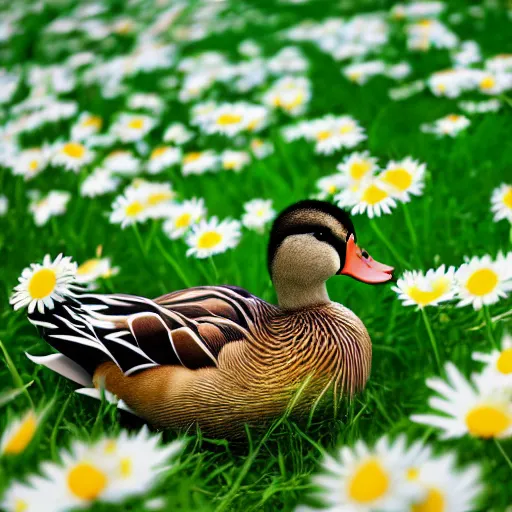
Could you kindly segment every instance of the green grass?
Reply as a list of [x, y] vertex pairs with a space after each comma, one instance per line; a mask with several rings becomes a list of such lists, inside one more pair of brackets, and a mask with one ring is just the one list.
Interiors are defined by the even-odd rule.
[[[152, 297], [188, 286], [229, 283], [243, 287], [266, 300], [276, 301], [266, 268], [266, 237], [246, 231], [238, 248], [215, 258], [215, 263], [185, 258], [185, 244], [168, 240], [157, 226], [146, 224], [139, 227], [147, 255], [143, 255], [133, 229], [109, 225], [107, 216], [113, 196], [84, 201], [77, 193], [78, 176], [52, 167], [28, 183], [1, 167], [0, 190], [10, 198], [10, 212], [0, 220], [1, 287], [0, 292], [0, 338], [5, 348], [0, 367], [0, 390], [27, 388], [7, 404], [0, 404], [0, 427], [31, 403], [54, 405], [37, 438], [20, 458], [0, 459], [0, 492], [13, 479], [35, 471], [40, 460], [57, 459], [58, 451], [76, 437], [86, 439], [140, 425], [134, 418], [118, 414], [113, 407], [73, 394], [74, 386], [48, 370], [34, 366], [23, 353], [44, 354], [50, 352], [22, 312], [13, 312], [7, 301], [22, 269], [49, 253], [54, 256], [62, 252], [80, 262], [93, 256], [98, 244], [122, 271], [100, 288], [100, 292], [118, 291]], [[338, 416], [316, 413], [310, 425], [283, 419], [266, 434], [250, 433], [245, 443], [205, 439], [200, 432], [191, 435], [185, 454], [151, 496], [166, 496], [168, 510], [289, 511], [308, 499], [311, 474], [317, 471], [322, 452], [361, 439], [371, 442], [384, 434], [406, 433], [411, 439], [431, 440], [439, 451], [455, 449], [461, 462], [477, 461], [482, 465], [487, 486], [478, 510], [504, 510], [512, 501], [511, 470], [496, 443], [466, 438], [449, 442], [438, 442], [436, 431], [409, 422], [410, 414], [427, 411], [426, 378], [439, 373], [421, 313], [401, 305], [389, 286], [372, 287], [344, 278], [333, 278], [328, 284], [331, 298], [351, 308], [364, 322], [373, 340], [373, 363], [371, 379], [365, 391], [341, 407]], [[361, 87], [348, 83], [340, 74], [340, 65], [308, 44], [301, 45], [311, 64], [313, 98], [306, 117], [351, 113], [367, 129], [368, 141], [360, 146], [385, 161], [410, 155], [428, 164], [425, 194], [407, 205], [418, 246], [414, 247], [402, 206], [374, 223], [409, 266], [397, 264], [399, 272], [408, 268], [426, 269], [440, 264], [461, 265], [464, 257], [511, 250], [508, 222], [493, 223], [490, 211], [490, 192], [508, 177], [512, 168], [512, 112], [507, 103], [499, 113], [473, 116], [470, 128], [455, 139], [436, 139], [419, 131], [419, 125], [457, 110], [456, 100], [435, 98], [427, 91], [401, 102], [392, 102], [386, 94], [391, 82], [380, 77]], [[276, 145], [276, 153], [238, 174], [219, 173], [183, 178], [177, 169], [157, 176], [156, 181], [170, 180], [181, 197], [204, 196], [210, 215], [241, 217], [244, 202], [255, 197], [272, 198], [278, 210], [315, 192], [315, 180], [333, 172], [343, 155], [319, 156], [305, 142], [283, 143], [276, 124], [268, 133]], [[491, 349], [483, 316], [469, 308], [444, 307], [426, 310], [437, 343], [441, 362], [452, 361], [467, 375], [478, 367], [471, 359], [471, 352]], [[282, 44], [275, 32], [309, 17], [319, 19], [356, 10], [340, 11], [328, 1], [292, 7], [265, 2], [253, 2], [264, 13], [275, 16], [277, 24], [257, 25], [249, 23], [241, 32], [231, 31], [182, 47], [183, 56], [212, 48], [233, 56], [237, 42], [249, 37], [259, 40], [268, 56], [276, 52]], [[16, 36], [10, 49], [1, 48], [6, 65], [59, 62], [66, 46], [50, 57], [48, 36], [35, 36], [50, 19], [70, 9], [72, 3], [26, 19], [31, 32]], [[511, 23], [503, 11], [490, 11], [479, 21], [467, 17], [455, 30], [462, 40], [472, 38], [480, 43], [484, 56], [512, 52]], [[29, 212], [26, 190], [66, 189], [74, 193], [66, 214], [37, 229]], [[400, 42], [386, 48], [391, 61], [410, 60], [414, 70], [411, 81], [449, 64], [448, 53], [439, 49], [413, 57]], [[105, 116], [107, 125], [113, 113], [123, 109], [121, 100], [103, 101], [96, 88], [80, 85], [72, 96], [82, 108]], [[363, 215], [353, 218], [360, 243], [378, 260], [393, 263], [395, 259]], [[187, 109], [178, 103], [173, 91], [159, 90], [169, 105], [160, 124], [147, 141], [157, 145], [163, 129], [173, 120], [186, 120]], [[503, 300], [490, 308], [496, 338], [512, 327], [511, 300]], [[131, 90], [154, 91], [157, 74], [129, 80]], [[68, 123], [62, 123], [51, 133], [38, 132], [23, 142], [27, 144], [68, 132]], [[221, 149], [231, 144], [223, 138], [201, 138], [199, 146]], [[129, 501], [121, 510], [144, 510], [143, 499]], [[390, 6], [389, 2], [364, 2], [364, 11]], [[234, 97], [218, 86], [210, 96], [229, 100]], [[182, 272], [173, 269], [160, 247], [170, 253]], [[504, 452], [512, 458], [512, 441], [501, 442]], [[173, 432], [165, 432], [164, 439], [176, 438]], [[232, 10], [242, 13], [243, 7], [236, 3]]]

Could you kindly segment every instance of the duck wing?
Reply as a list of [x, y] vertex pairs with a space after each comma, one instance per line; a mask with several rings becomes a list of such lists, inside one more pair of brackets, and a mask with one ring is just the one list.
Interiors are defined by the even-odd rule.
[[253, 304], [260, 300], [240, 288], [225, 286], [205, 286], [174, 292], [153, 300], [138, 296], [119, 294], [78, 294], [42, 314], [35, 310], [28, 318], [38, 328], [42, 337], [62, 354], [79, 365], [92, 375], [99, 364], [109, 360], [114, 361], [126, 375], [159, 365], [179, 365], [192, 369], [216, 366], [220, 351], [228, 343], [247, 339], [253, 323]]

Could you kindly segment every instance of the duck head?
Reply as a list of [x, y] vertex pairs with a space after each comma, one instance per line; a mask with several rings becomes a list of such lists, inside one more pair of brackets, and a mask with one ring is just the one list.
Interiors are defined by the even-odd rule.
[[378, 262], [371, 257], [368, 252], [357, 245], [355, 229], [349, 215], [343, 210], [327, 202], [314, 200], [304, 200], [292, 205], [283, 211], [275, 220], [271, 232], [268, 249], [268, 264], [271, 277], [277, 292], [280, 306], [286, 309], [298, 309], [322, 303], [329, 302], [325, 285], [326, 280], [335, 275], [347, 275], [360, 281], [372, 284], [385, 283], [392, 279], [393, 267]]

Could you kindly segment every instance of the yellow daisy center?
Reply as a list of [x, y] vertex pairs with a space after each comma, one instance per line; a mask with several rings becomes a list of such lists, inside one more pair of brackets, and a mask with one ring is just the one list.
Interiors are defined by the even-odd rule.
[[104, 452], [106, 454], [114, 454], [117, 449], [117, 443], [113, 440], [108, 440], [105, 445]]
[[439, 490], [435, 488], [430, 488], [425, 499], [422, 502], [412, 505], [411, 510], [413, 512], [443, 512], [446, 510], [446, 506], [444, 494]]
[[247, 124], [247, 129], [248, 131], [252, 131], [256, 129], [257, 128], [260, 121], [259, 119], [256, 119]]
[[447, 120], [452, 121], [450, 122], [455, 122], [459, 120], [461, 116], [455, 114], [451, 114], [447, 116]]
[[437, 89], [441, 92], [445, 92], [447, 88], [446, 84], [442, 83], [440, 83], [437, 85]]
[[28, 508], [28, 506], [27, 502], [21, 499], [17, 498], [15, 501], [14, 512], [26, 512]]
[[57, 282], [57, 277], [54, 270], [46, 268], [42, 268], [34, 273], [28, 284], [28, 289], [30, 296], [34, 299], [42, 299], [50, 295], [53, 291]]
[[238, 166], [238, 162], [234, 160], [226, 160], [223, 164], [224, 169], [228, 170], [232, 170], [237, 168]]
[[82, 124], [83, 127], [93, 127], [98, 130], [101, 129], [102, 125], [102, 118], [98, 116], [90, 116], [83, 121]]
[[370, 503], [380, 498], [388, 491], [390, 483], [389, 476], [377, 460], [369, 460], [358, 468], [354, 475], [349, 482], [348, 493], [351, 499], [359, 503]]
[[193, 216], [189, 213], [184, 213], [182, 214], [176, 218], [175, 223], [175, 227], [178, 228], [185, 228], [189, 226], [191, 222]]
[[496, 80], [491, 76], [486, 76], [488, 77], [483, 78], [480, 83], [480, 88], [484, 90], [488, 90], [493, 88], [496, 84]]
[[34, 436], [37, 429], [37, 420], [34, 414], [31, 411], [18, 427], [16, 431], [4, 446], [3, 451], [6, 454], [18, 454], [24, 451]]
[[348, 78], [352, 81], [354, 81], [354, 82], [358, 80], [362, 77], [362, 73], [360, 72], [352, 72], [348, 74]]
[[426, 291], [422, 290], [416, 285], [411, 286], [407, 291], [407, 293], [412, 300], [419, 305], [422, 306], [428, 305], [438, 299], [446, 293], [447, 293], [450, 287], [450, 281], [445, 278], [440, 278], [432, 283], [431, 290]]
[[406, 473], [406, 478], [410, 481], [416, 481], [419, 477], [419, 470], [416, 468], [412, 467], [408, 469]]
[[486, 439], [496, 437], [507, 429], [511, 423], [511, 419], [503, 410], [491, 405], [481, 405], [483, 406], [478, 406], [469, 411], [465, 419], [468, 430], [472, 436]]
[[260, 139], [253, 139], [251, 142], [251, 146], [255, 149], [256, 149], [260, 148], [263, 144], [263, 141]]
[[349, 133], [353, 131], [354, 131], [354, 125], [350, 124], [344, 124], [340, 129], [340, 133], [343, 134]]
[[129, 457], [125, 457], [121, 459], [120, 464], [120, 470], [122, 477], [127, 478], [132, 475], [133, 468], [132, 461]]
[[316, 136], [317, 140], [320, 141], [325, 140], [331, 137], [332, 136], [332, 132], [328, 130], [323, 130], [319, 132], [318, 132]]
[[96, 259], [89, 259], [77, 268], [77, 275], [81, 275], [88, 274], [94, 271], [98, 265], [100, 260]]
[[327, 186], [327, 192], [332, 195], [336, 193], [338, 189], [337, 189], [336, 185], [332, 185], [334, 184]]
[[285, 109], [290, 111], [299, 106], [303, 103], [304, 99], [304, 95], [301, 93], [297, 93], [294, 98], [293, 100], [284, 103], [280, 101], [279, 104]]
[[84, 462], [76, 465], [68, 474], [67, 482], [70, 490], [75, 496], [83, 500], [94, 500], [100, 495], [107, 485], [107, 478], [105, 474], [91, 464]]
[[30, 171], [36, 171], [38, 169], [39, 163], [37, 160], [34, 159], [29, 162], [29, 167]]
[[142, 203], [138, 201], [134, 201], [127, 206], [125, 210], [126, 215], [130, 217], [134, 217], [136, 216], [144, 210], [144, 207]]
[[68, 143], [63, 146], [62, 151], [64, 153], [69, 157], [78, 159], [83, 157], [85, 153], [85, 147], [81, 144], [73, 142], [69, 143]]
[[403, 168], [397, 168], [385, 171], [381, 179], [385, 182], [391, 185], [397, 189], [402, 192], [408, 190], [412, 183], [412, 176], [410, 172]]
[[150, 159], [152, 160], [156, 159], [160, 157], [166, 153], [168, 149], [169, 148], [165, 146], [161, 146], [156, 148], [151, 152]]
[[475, 271], [469, 278], [466, 283], [466, 288], [472, 295], [479, 296], [484, 296], [492, 292], [498, 284], [499, 280], [498, 276], [494, 270], [487, 268], [483, 268]]
[[148, 198], [147, 203], [152, 206], [154, 206], [161, 203], [162, 202], [172, 199], [173, 195], [171, 193], [167, 192], [155, 192], [157, 193], [150, 194]]
[[360, 160], [362, 161], [357, 161], [351, 164], [349, 168], [349, 172], [352, 179], [358, 180], [365, 176], [372, 166], [370, 162], [365, 160]]
[[499, 372], [503, 374], [512, 374], [512, 348], [509, 348], [502, 351], [497, 361], [496, 366]]
[[225, 114], [221, 114], [217, 119], [217, 124], [224, 126], [238, 123], [242, 120], [242, 116], [237, 114], [231, 114], [227, 113]]
[[186, 164], [191, 163], [198, 160], [202, 155], [202, 153], [200, 152], [193, 152], [186, 154], [183, 160], [184, 163]]
[[222, 241], [222, 235], [215, 231], [209, 231], [202, 234], [199, 238], [197, 245], [199, 249], [211, 249], [217, 245]]
[[365, 190], [362, 197], [362, 201], [370, 205], [375, 205], [383, 200], [388, 197], [388, 194], [376, 185], [372, 184]]
[[128, 124], [129, 129], [140, 130], [144, 127], [144, 119], [140, 118], [133, 118]]
[[512, 209], [512, 187], [509, 187], [503, 198], [503, 202], [506, 207], [510, 209]]

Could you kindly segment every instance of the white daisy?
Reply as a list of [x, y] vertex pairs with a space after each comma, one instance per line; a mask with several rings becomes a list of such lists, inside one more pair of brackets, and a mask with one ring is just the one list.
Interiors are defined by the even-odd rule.
[[161, 97], [155, 94], [148, 94], [139, 93], [131, 95], [128, 99], [127, 104], [129, 109], [136, 110], [146, 110], [150, 112], [158, 115], [162, 113], [165, 107], [165, 103]]
[[318, 197], [320, 199], [325, 199], [333, 196], [339, 193], [342, 189], [345, 184], [344, 177], [339, 173], [334, 174], [326, 176], [321, 178], [316, 182], [316, 186], [319, 190]]
[[457, 469], [455, 458], [452, 454], [446, 454], [439, 457], [430, 456], [425, 460], [411, 466], [408, 470], [407, 475], [409, 480], [416, 482], [426, 491], [426, 495], [406, 510], [410, 512], [466, 512], [474, 509], [476, 499], [483, 490], [480, 468], [475, 464], [462, 469]]
[[0, 454], [7, 455], [17, 455], [23, 452], [34, 438], [42, 418], [44, 414], [39, 414], [30, 408], [22, 417], [10, 422], [7, 426], [2, 435], [0, 441]]
[[190, 228], [194, 224], [206, 216], [206, 208], [204, 204], [204, 199], [200, 198], [191, 198], [193, 199], [183, 201], [181, 204], [175, 204], [168, 211], [169, 218], [164, 222], [163, 229], [167, 236], [173, 240], [182, 237]]
[[45, 306], [49, 309], [53, 309], [54, 305], [54, 301], [63, 302], [65, 297], [72, 294], [71, 289], [74, 288], [72, 284], [75, 280], [77, 265], [71, 261], [71, 257], [64, 257], [60, 253], [53, 262], [48, 254], [45, 256], [42, 264], [31, 264], [31, 266], [24, 269], [21, 275], [18, 279], [19, 283], [14, 289], [14, 292], [10, 299], [10, 303], [16, 311], [28, 305], [28, 310], [29, 314], [33, 312], [36, 307], [42, 315]]
[[182, 164], [182, 174], [185, 176], [192, 174], [202, 174], [209, 171], [214, 171], [218, 169], [219, 157], [212, 150], [203, 150], [205, 151], [190, 152], [183, 155]]
[[455, 278], [457, 285], [457, 298], [461, 299], [458, 305], [460, 307], [472, 304], [476, 311], [485, 305], [487, 306], [498, 302], [500, 298], [506, 298], [508, 294], [512, 289], [512, 277], [505, 258], [497, 258], [494, 262], [488, 254], [480, 258], [474, 257], [463, 265], [456, 271]]
[[165, 131], [163, 137], [164, 142], [169, 142], [173, 143], [177, 145], [182, 145], [190, 141], [194, 137], [194, 133], [187, 128], [184, 124], [180, 123], [172, 123]]
[[340, 207], [352, 207], [351, 214], [361, 214], [367, 212], [368, 218], [378, 217], [382, 214], [390, 214], [392, 208], [396, 208], [396, 202], [389, 193], [386, 188], [378, 179], [372, 178], [362, 180], [360, 184], [354, 186], [350, 189], [343, 191], [334, 198]]
[[436, 269], [429, 269], [425, 274], [420, 271], [405, 271], [402, 277], [398, 279], [396, 286], [392, 288], [398, 295], [405, 306], [416, 305], [421, 309], [427, 306], [436, 306], [440, 303], [453, 299], [455, 294], [454, 287], [455, 266], [447, 268], [443, 265]]
[[224, 170], [232, 170], [237, 172], [241, 170], [250, 163], [250, 155], [245, 151], [239, 151], [231, 150], [227, 149], [222, 152], [220, 156], [222, 166]]
[[493, 190], [491, 200], [491, 210], [494, 215], [494, 221], [497, 222], [503, 219], [507, 219], [512, 224], [512, 185], [503, 183], [500, 186]]
[[482, 94], [491, 95], [498, 95], [512, 87], [512, 75], [508, 73], [494, 73], [490, 71], [475, 71], [473, 78], [478, 89]]
[[110, 258], [106, 257], [103, 258], [97, 257], [85, 261], [85, 262], [78, 266], [76, 273], [76, 281], [79, 283], [93, 283], [100, 278], [106, 279], [119, 273], [119, 267], [112, 267]]
[[41, 501], [42, 499], [40, 489], [35, 488], [26, 483], [12, 482], [9, 486], [0, 502], [0, 507], [8, 512], [36, 512], [41, 509]]
[[55, 147], [52, 159], [53, 164], [64, 166], [66, 170], [70, 170], [77, 173], [82, 167], [92, 162], [95, 157], [95, 153], [83, 144], [72, 140], [71, 142], [59, 143]]
[[458, 103], [458, 107], [465, 112], [469, 114], [479, 114], [491, 112], [498, 112], [502, 107], [502, 103], [496, 97], [491, 99], [477, 102], [471, 101], [462, 101]]
[[377, 164], [377, 158], [371, 157], [369, 151], [355, 152], [346, 156], [342, 163], [338, 164], [336, 168], [340, 171], [341, 183], [346, 186], [350, 187], [361, 182], [361, 180], [366, 179], [374, 175], [378, 167]]
[[147, 199], [145, 191], [132, 187], [128, 187], [123, 194], [117, 197], [112, 205], [112, 211], [109, 219], [111, 223], [119, 223], [123, 229], [127, 226], [136, 223], [140, 223], [146, 221], [148, 218], [148, 213], [146, 201]]
[[270, 222], [275, 217], [276, 213], [272, 206], [272, 200], [254, 199], [244, 204], [244, 208], [245, 212], [242, 218], [242, 223], [245, 227], [262, 233], [266, 224]]
[[445, 368], [447, 376], [447, 381], [438, 377], [427, 379], [426, 385], [440, 395], [429, 399], [430, 407], [442, 414], [419, 414], [411, 416], [412, 421], [438, 428], [442, 430], [441, 439], [459, 438], [467, 434], [471, 436], [485, 439], [494, 438], [504, 438], [512, 435], [512, 409], [511, 390], [499, 390], [489, 385], [489, 380], [479, 378], [469, 382], [452, 363], [446, 363]]
[[147, 166], [148, 172], [151, 174], [157, 174], [174, 165], [181, 161], [181, 150], [178, 148], [170, 146], [158, 146], [152, 150]]
[[424, 493], [419, 484], [406, 478], [405, 465], [408, 460], [405, 444], [403, 437], [391, 444], [387, 437], [382, 437], [377, 442], [374, 448], [370, 448], [361, 440], [357, 441], [353, 448], [345, 446], [340, 449], [337, 458], [328, 456], [323, 462], [322, 467], [326, 473], [315, 476], [314, 482], [321, 490], [321, 497], [332, 511], [337, 510], [348, 512], [355, 512], [392, 511], [403, 510], [422, 497]]
[[240, 227], [240, 221], [226, 219], [219, 222], [218, 217], [213, 217], [208, 220], [203, 219], [198, 223], [192, 226], [191, 232], [187, 235], [186, 242], [188, 246], [187, 256], [194, 256], [201, 259], [224, 252], [229, 249], [236, 247], [238, 244], [241, 236]]
[[146, 215], [150, 218], [154, 219], [168, 217], [170, 209], [173, 205], [176, 194], [170, 183], [159, 183], [143, 181], [142, 180], [135, 184], [144, 199], [144, 204]]
[[274, 152], [274, 147], [272, 142], [258, 138], [255, 138], [250, 140], [250, 148], [253, 154], [256, 158], [261, 159], [265, 158]]
[[115, 191], [119, 185], [121, 180], [113, 175], [109, 169], [97, 168], [83, 181], [80, 187], [80, 194], [85, 197], [94, 197], [106, 194]]
[[372, 77], [380, 74], [384, 74], [386, 70], [386, 64], [380, 60], [375, 60], [366, 62], [350, 64], [349, 66], [344, 67], [342, 71], [345, 77], [346, 77], [351, 81], [360, 85], [364, 84]]
[[25, 180], [29, 180], [33, 178], [43, 171], [48, 165], [51, 155], [51, 149], [45, 145], [41, 147], [26, 149], [13, 156], [10, 160], [10, 165], [12, 168], [13, 174], [24, 176]]
[[140, 161], [135, 157], [131, 151], [125, 150], [116, 150], [107, 155], [107, 157], [103, 160], [102, 167], [114, 173], [126, 175], [133, 175], [139, 173], [141, 169]]
[[482, 378], [491, 380], [495, 383], [494, 386], [498, 389], [508, 389], [512, 390], [512, 336], [508, 333], [502, 338], [500, 349], [495, 349], [489, 353], [482, 353], [476, 352], [472, 354], [473, 359], [485, 363], [485, 366], [482, 372]]
[[470, 125], [470, 121], [467, 117], [455, 114], [450, 114], [438, 120], [431, 124], [425, 124], [421, 126], [421, 130], [426, 133], [433, 133], [440, 137], [449, 136], [454, 137], [464, 130]]
[[389, 189], [390, 194], [395, 198], [403, 202], [410, 202], [410, 195], [421, 196], [424, 185], [424, 178], [426, 165], [418, 162], [410, 157], [407, 157], [399, 161], [390, 161], [382, 172], [378, 176], [380, 182], [385, 184]]
[[87, 112], [83, 112], [79, 117], [76, 123], [72, 126], [71, 131], [71, 139], [76, 141], [80, 141], [88, 138], [93, 135], [97, 134], [101, 129], [103, 125], [103, 119], [99, 116], [91, 114]]
[[42, 198], [39, 197], [39, 193], [34, 194], [33, 199], [29, 206], [29, 211], [33, 214], [36, 225], [41, 226], [47, 223], [47, 222], [52, 216], [61, 215], [66, 212], [67, 204], [72, 196], [69, 192], [61, 191], [50, 191], [48, 195]]
[[112, 133], [118, 137], [123, 142], [134, 142], [142, 139], [153, 129], [156, 124], [155, 119], [149, 116], [141, 114], [132, 114], [122, 113], [111, 128]]
[[311, 97], [311, 84], [308, 78], [302, 77], [283, 77], [273, 84], [269, 90], [263, 95], [263, 102], [270, 107], [276, 109], [280, 109], [290, 115], [295, 116], [301, 115], [306, 109]]
[[471, 70], [464, 67], [462, 68], [450, 69], [437, 72], [431, 75], [428, 80], [428, 86], [434, 95], [451, 98], [459, 97], [464, 92], [470, 90], [473, 86]]

